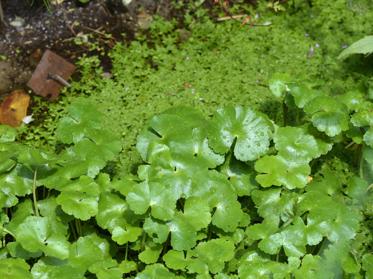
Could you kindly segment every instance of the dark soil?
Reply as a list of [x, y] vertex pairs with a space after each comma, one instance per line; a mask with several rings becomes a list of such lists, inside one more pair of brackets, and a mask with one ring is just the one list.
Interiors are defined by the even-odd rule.
[[[133, 0], [128, 6], [124, 6], [121, 0], [92, 0], [87, 4], [83, 5], [76, 0], [66, 0], [59, 4], [53, 4], [47, 9], [41, 0], [32, 2], [27, 0], [2, 0], [2, 5], [4, 13], [4, 22], [0, 31], [0, 54], [3, 61], [0, 61], [0, 94], [6, 93], [13, 89], [24, 87], [45, 49], [50, 49], [73, 63], [83, 53], [88, 54], [97, 50], [88, 48], [84, 45], [77, 45], [75, 38], [88, 35], [100, 44], [100, 49], [107, 49], [113, 46], [116, 41], [131, 40], [139, 26], [138, 19], [145, 14], [150, 16], [154, 14], [159, 14], [166, 17], [170, 16], [171, 10], [170, 0], [157, 1], [149, 0]], [[108, 39], [105, 34], [112, 34], [113, 38]]]

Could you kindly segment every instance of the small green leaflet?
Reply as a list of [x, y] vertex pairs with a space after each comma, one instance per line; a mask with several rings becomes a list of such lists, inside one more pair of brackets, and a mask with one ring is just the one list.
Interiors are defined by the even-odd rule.
[[142, 229], [127, 223], [126, 220], [130, 220], [131, 218], [128, 205], [125, 200], [116, 194], [106, 192], [101, 194], [99, 201], [98, 208], [98, 212], [95, 218], [99, 226], [110, 231], [112, 235], [112, 239], [118, 243], [118, 244], [122, 245], [128, 242], [135, 242], [142, 233]]
[[291, 127], [279, 127], [276, 131], [274, 136], [275, 148], [279, 151], [278, 154], [284, 158], [288, 159], [288, 160], [309, 162], [313, 159], [317, 158], [322, 155], [330, 151], [333, 145], [316, 138], [307, 132], [305, 128]]
[[107, 260], [101, 261], [95, 263], [89, 267], [89, 272], [96, 274], [97, 278], [98, 279], [122, 279], [123, 277], [123, 272], [116, 260], [109, 258]]
[[156, 221], [149, 217], [147, 219], [146, 217], [143, 227], [144, 231], [152, 238], [155, 243], [163, 243], [166, 241], [169, 234], [169, 228], [166, 224], [160, 223]]
[[269, 155], [263, 157], [256, 161], [255, 166], [255, 170], [261, 174], [257, 174], [256, 179], [262, 187], [280, 186], [284, 186], [289, 189], [302, 188], [306, 186], [308, 182], [308, 177], [311, 171], [311, 170], [307, 162], [296, 162], [286, 159], [279, 155], [273, 156], [267, 156]]
[[321, 96], [313, 99], [305, 105], [304, 110], [306, 113], [310, 115], [312, 124], [320, 131], [325, 132], [329, 137], [333, 137], [340, 134], [340, 133], [349, 129], [349, 119], [347, 107], [342, 103], [338, 101], [334, 98], [329, 96]]
[[99, 123], [102, 123], [101, 118], [101, 114], [97, 110], [94, 105], [82, 99], [75, 102], [68, 107], [68, 116], [64, 117], [58, 122], [57, 126], [56, 135], [57, 139], [63, 143], [67, 144], [76, 143], [85, 138], [94, 138], [101, 133]]
[[15, 141], [15, 139], [17, 135], [17, 131], [16, 129], [6, 125], [1, 125], [0, 123], [0, 144], [3, 143], [7, 143]]
[[85, 278], [84, 275], [85, 271], [73, 267], [69, 265], [65, 265], [60, 263], [55, 264], [46, 258], [43, 258], [33, 265], [31, 272], [33, 279], [80, 279]]
[[165, 267], [163, 265], [159, 264], [154, 264], [152, 265], [147, 265], [144, 270], [140, 273], [137, 274], [136, 279], [174, 279], [178, 278]]
[[290, 90], [290, 94], [294, 97], [294, 101], [297, 107], [302, 109], [312, 100], [318, 97], [320, 97], [324, 95], [323, 93], [314, 89], [310, 86], [306, 84], [290, 84], [289, 86]]
[[15, 258], [2, 258], [4, 259], [0, 259], [0, 278], [19, 279], [32, 279], [31, 274], [29, 271], [30, 267], [29, 266], [23, 259]]
[[370, 127], [366, 133], [365, 133], [363, 137], [364, 141], [369, 147], [373, 148], [373, 126], [371, 127]]
[[110, 247], [107, 241], [99, 237], [95, 234], [91, 234], [80, 238], [74, 243], [70, 247], [69, 263], [73, 267], [78, 269], [84, 273], [90, 268], [96, 264], [101, 262], [106, 259], [111, 259], [109, 252]]
[[255, 204], [258, 209], [258, 214], [267, 221], [270, 220], [274, 224], [280, 225], [280, 221], [285, 223], [292, 219], [296, 213], [295, 211], [298, 200], [298, 195], [290, 191], [279, 189], [273, 189], [269, 189], [261, 190], [254, 190], [251, 196]]
[[288, 85], [290, 79], [288, 75], [287, 74], [283, 74], [277, 73], [273, 75], [269, 81], [269, 88], [272, 94], [276, 97], [280, 99], [280, 98], [284, 98], [285, 95], [288, 90], [289, 90]]
[[70, 243], [66, 240], [67, 228], [53, 219], [46, 217], [29, 216], [19, 225], [15, 231], [15, 237], [17, 242], [21, 244], [23, 248], [30, 252], [37, 252], [42, 251], [48, 256], [64, 259], [68, 258]]
[[154, 243], [149, 243], [152, 245], [150, 246], [145, 246], [145, 250], [140, 253], [139, 254], [138, 256], [139, 260], [146, 264], [152, 264], [157, 262], [160, 254], [162, 250], [163, 246], [161, 245], [154, 245]]
[[269, 235], [267, 237], [260, 241], [258, 247], [263, 251], [269, 254], [274, 255], [279, 253], [282, 246], [286, 255], [289, 257], [302, 257], [306, 252], [306, 246], [307, 244], [305, 232], [305, 226], [301, 218], [299, 217], [295, 220], [294, 225], [288, 226], [284, 229], [277, 233]]
[[62, 208], [66, 213], [70, 214], [79, 219], [83, 220], [87, 220], [92, 217], [96, 215], [98, 211], [99, 188], [98, 184], [93, 181], [90, 177], [85, 176], [81, 176], [79, 179], [66, 186], [61, 189], [61, 193], [57, 198], [57, 202]]
[[152, 183], [145, 181], [136, 186], [133, 191], [128, 194], [127, 199], [130, 208], [137, 214], [144, 214], [151, 207], [151, 213], [153, 217], [158, 218], [165, 221], [172, 219], [175, 213], [176, 200], [173, 194], [164, 184], [156, 183]]
[[214, 114], [208, 136], [209, 143], [215, 151], [221, 154], [227, 153], [234, 143], [234, 155], [238, 160], [245, 161], [251, 161], [255, 160], [266, 153], [269, 147], [270, 141], [272, 137], [273, 125], [269, 119], [265, 115], [255, 111], [241, 107], [228, 107], [226, 108], [218, 109], [216, 113]]
[[17, 204], [18, 200], [17, 196], [24, 196], [32, 192], [33, 179], [34, 173], [24, 166], [18, 163], [11, 171], [0, 175], [0, 186], [1, 184], [0, 193], [0, 205], [3, 209], [3, 207], [11, 207]]
[[187, 261], [185, 258], [184, 252], [182, 251], [169, 250], [163, 257], [163, 259], [167, 267], [172, 269], [179, 270], [184, 270], [187, 265]]
[[210, 272], [214, 274], [220, 272], [224, 269], [225, 262], [229, 261], [233, 258], [234, 254], [234, 250], [235, 248], [234, 243], [229, 239], [225, 239], [221, 238], [219, 239], [215, 239], [205, 242], [200, 242], [195, 249], [195, 255], [202, 261], [207, 264]]
[[273, 261], [267, 258], [263, 257], [256, 252], [252, 251], [249, 251], [242, 257], [240, 266], [238, 268], [238, 274], [240, 279], [245, 279], [268, 278], [288, 278], [292, 270], [293, 269], [286, 264]]

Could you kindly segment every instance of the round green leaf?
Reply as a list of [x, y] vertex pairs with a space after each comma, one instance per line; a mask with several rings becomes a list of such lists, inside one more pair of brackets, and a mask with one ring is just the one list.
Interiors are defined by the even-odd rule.
[[100, 129], [101, 128], [98, 123], [102, 123], [101, 121], [102, 115], [91, 102], [84, 99], [80, 99], [67, 107], [68, 115], [59, 120], [56, 131], [56, 136], [57, 140], [67, 144], [76, 143], [83, 139], [84, 137], [95, 138], [95, 136], [101, 132]]
[[373, 148], [373, 127], [370, 127], [366, 133], [364, 134], [363, 138], [365, 143], [372, 148]]
[[243, 212], [242, 213], [241, 205], [236, 199], [232, 199], [226, 198], [228, 199], [223, 199], [218, 202], [215, 206], [215, 211], [212, 217], [212, 224], [216, 226], [226, 232], [231, 232], [235, 231], [240, 221], [241, 221]]
[[372, 114], [373, 108], [373, 103], [371, 102], [365, 101], [367, 102], [364, 102], [359, 110], [351, 116], [351, 122], [354, 126], [359, 127], [369, 127], [373, 126], [373, 112]]
[[196, 231], [198, 231], [202, 229], [207, 227], [210, 224], [211, 220], [210, 208], [208, 204], [205, 199], [191, 197], [186, 200], [184, 206], [184, 217], [188, 219], [190, 224], [193, 226]]
[[55, 265], [51, 263], [46, 262], [46, 260], [42, 259], [41, 259], [36, 263], [34, 264], [31, 271], [33, 279], [80, 279], [84, 278], [84, 275], [85, 271], [81, 270], [80, 270], [69, 265], [59, 264]]
[[144, 251], [140, 252], [138, 256], [139, 260], [146, 264], [150, 264], [155, 263], [157, 262], [160, 254], [162, 250], [163, 246], [159, 245], [155, 245], [151, 247], [150, 246], [146, 246]]
[[216, 112], [212, 120], [212, 124], [208, 134], [209, 143], [216, 152], [220, 153], [224, 153], [228, 152], [234, 143], [234, 155], [238, 160], [245, 161], [252, 161], [258, 158], [267, 152], [272, 135], [273, 126], [269, 119], [265, 115], [252, 110], [239, 107], [227, 107], [229, 108], [220, 109]]
[[347, 108], [344, 104], [338, 101], [334, 98], [327, 96], [323, 96], [312, 99], [304, 108], [304, 111], [311, 116], [311, 120], [313, 124], [319, 131], [324, 132], [329, 136], [333, 137], [339, 134], [343, 131], [347, 131], [349, 128], [349, 116]]
[[185, 258], [184, 252], [182, 251], [169, 250], [163, 257], [163, 259], [167, 267], [172, 269], [179, 270], [184, 270], [187, 264], [187, 262]]
[[32, 279], [31, 274], [29, 271], [30, 267], [29, 266], [23, 259], [13, 258], [7, 258], [3, 259], [0, 259], [0, 278], [4, 278], [5, 279], [7, 278], [12, 279]]
[[233, 241], [226, 239], [215, 239], [205, 242], [200, 242], [195, 249], [196, 254], [200, 260], [207, 264], [211, 273], [216, 273], [220, 272], [224, 269], [225, 263], [229, 261], [233, 258], [234, 254], [235, 247]]
[[41, 251], [45, 253], [46, 255], [55, 257], [61, 259], [66, 259], [69, 254], [69, 248], [70, 244], [65, 237], [66, 233], [66, 227], [62, 224], [57, 221], [50, 218], [45, 217], [29, 216], [19, 225], [15, 231], [16, 241], [21, 244], [23, 248], [30, 252], [36, 253]]
[[123, 261], [119, 264], [119, 267], [122, 272], [122, 273], [126, 274], [127, 273], [131, 273], [129, 272], [135, 271], [137, 270], [137, 266], [136, 262], [132, 261], [125, 260]]
[[87, 220], [96, 215], [98, 211], [98, 204], [99, 186], [89, 177], [85, 176], [81, 176], [79, 179], [66, 186], [62, 189], [60, 194], [57, 198], [57, 202], [62, 208], [66, 213], [70, 214], [79, 219], [83, 220]]
[[15, 141], [15, 139], [17, 135], [17, 131], [16, 129], [6, 125], [0, 125], [0, 143], [4, 143], [11, 142]]
[[156, 221], [149, 217], [150, 218], [146, 218], [143, 227], [144, 231], [150, 236], [155, 243], [163, 243], [167, 240], [169, 232], [169, 227], [165, 224], [160, 223]]
[[258, 210], [258, 214], [263, 218], [268, 221], [269, 220], [275, 224], [279, 225], [281, 220], [284, 224], [285, 223], [292, 219], [295, 214], [295, 208], [298, 201], [298, 195], [292, 192], [276, 188], [277, 189], [271, 189], [260, 190], [254, 190], [251, 196]]
[[262, 187], [279, 186], [284, 186], [289, 189], [302, 188], [306, 186], [308, 182], [308, 177], [311, 170], [308, 163], [290, 161], [282, 157], [283, 156], [265, 156], [256, 161], [255, 166], [255, 170], [260, 173], [265, 173], [256, 176], [256, 179]]
[[69, 260], [71, 265], [76, 268], [85, 272], [90, 267], [94, 264], [111, 258], [109, 251], [110, 247], [107, 241], [101, 238], [94, 234], [92, 234], [87, 236], [81, 237], [74, 243], [70, 246], [70, 253]]
[[147, 265], [144, 270], [140, 273], [137, 274], [136, 279], [173, 279], [177, 277], [167, 269], [167, 268], [160, 264], [154, 264], [152, 265]]
[[18, 200], [17, 196], [24, 196], [32, 192], [33, 180], [34, 173], [24, 166], [18, 163], [10, 172], [6, 173], [0, 175], [0, 205], [3, 209], [3, 207], [11, 207], [17, 204]]
[[320, 92], [311, 88], [310, 86], [302, 84], [301, 85], [295, 84], [291, 84], [289, 85], [290, 93], [294, 99], [294, 101], [297, 107], [303, 109], [309, 102], [317, 97], [324, 95]]
[[138, 139], [137, 147], [144, 160], [150, 163], [158, 165], [166, 164], [172, 159], [176, 159], [191, 167], [195, 166], [206, 169], [215, 167], [223, 163], [224, 159], [222, 155], [216, 154], [209, 146], [206, 138], [207, 136], [206, 121], [200, 115], [193, 112], [182, 111], [176, 111], [172, 114], [168, 112], [156, 116], [151, 119], [148, 129], [141, 133]]
[[188, 222], [189, 220], [183, 214], [177, 213], [172, 221], [168, 222], [167, 224], [171, 233], [171, 244], [174, 250], [180, 251], [183, 250], [188, 250], [192, 248], [196, 245], [197, 239], [197, 233], [193, 226]]
[[89, 272], [96, 274], [97, 278], [98, 279], [121, 279], [123, 278], [123, 274], [122, 270], [118, 267], [118, 263], [115, 260], [111, 259], [105, 259], [107, 260], [97, 262], [90, 266], [89, 268]]
[[275, 97], [279, 98], [283, 98], [287, 91], [288, 91], [288, 87], [287, 85], [289, 81], [289, 77], [287, 76], [289, 75], [276, 73], [269, 81], [269, 88], [271, 92]]
[[295, 161], [301, 161], [308, 162], [322, 155], [327, 153], [332, 148], [332, 144], [327, 143], [307, 133], [304, 128], [292, 127], [281, 127], [276, 130], [274, 137], [275, 146], [278, 151], [280, 156], [288, 160]]
[[266, 253], [273, 255], [278, 254], [282, 246], [286, 254], [289, 257], [299, 257], [303, 256], [306, 252], [306, 248], [307, 242], [305, 232], [305, 226], [301, 218], [297, 218], [294, 225], [290, 225], [280, 232], [272, 234], [260, 241], [258, 247]]
[[151, 207], [151, 213], [153, 217], [166, 221], [172, 219], [175, 212], [176, 200], [173, 193], [163, 184], [159, 183], [144, 181], [136, 186], [131, 193], [128, 194], [127, 199], [129, 206], [136, 214], [144, 214]]
[[95, 218], [96, 218], [97, 224], [101, 227], [109, 230], [112, 234], [112, 239], [118, 243], [118, 244], [122, 245], [128, 242], [132, 242], [136, 241], [142, 232], [141, 228], [135, 227], [127, 223], [126, 213], [130, 211], [128, 206], [125, 200], [118, 195], [106, 192], [101, 194], [98, 206], [98, 212]]

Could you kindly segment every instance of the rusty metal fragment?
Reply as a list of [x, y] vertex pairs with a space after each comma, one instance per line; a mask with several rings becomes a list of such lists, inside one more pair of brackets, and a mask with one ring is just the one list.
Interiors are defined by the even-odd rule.
[[31, 78], [27, 84], [36, 94], [42, 96], [51, 100], [56, 100], [63, 86], [68, 86], [69, 84], [67, 81], [74, 71], [76, 67], [72, 64], [67, 61], [63, 58], [49, 50], [46, 50], [42, 57], [33, 74]]

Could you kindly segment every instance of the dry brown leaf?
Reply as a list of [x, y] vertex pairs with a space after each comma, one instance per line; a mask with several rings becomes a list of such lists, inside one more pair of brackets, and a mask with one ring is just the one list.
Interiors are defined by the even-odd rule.
[[23, 118], [27, 115], [27, 111], [29, 104], [30, 100], [30, 96], [23, 90], [14, 90], [11, 94], [4, 99], [0, 106], [0, 123], [15, 127], [19, 126], [22, 122]]

